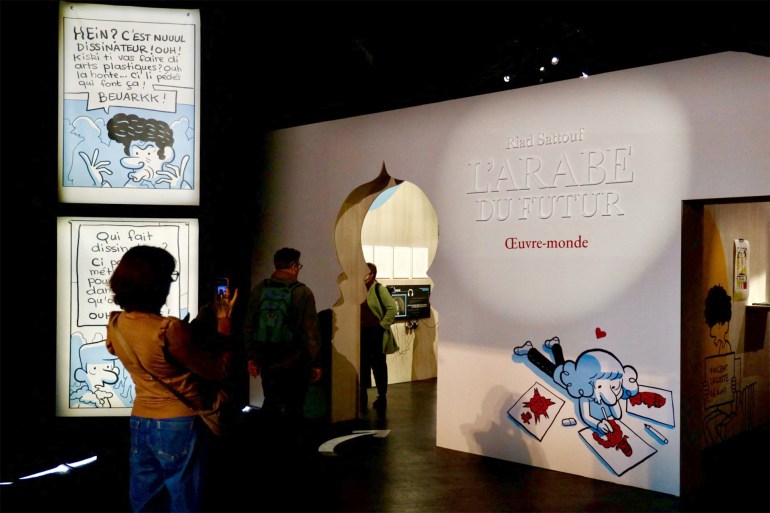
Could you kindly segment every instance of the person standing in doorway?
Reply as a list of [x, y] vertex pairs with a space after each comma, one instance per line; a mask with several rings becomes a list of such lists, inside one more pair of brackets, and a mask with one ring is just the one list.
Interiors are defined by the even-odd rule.
[[379, 397], [373, 402], [373, 407], [382, 411], [387, 405], [388, 372], [386, 355], [394, 353], [399, 349], [391, 329], [397, 313], [397, 305], [385, 286], [376, 281], [377, 273], [377, 266], [372, 263], [367, 263], [369, 271], [364, 278], [364, 282], [367, 289], [367, 299], [362, 304], [360, 310], [360, 403], [362, 411], [368, 408], [368, 388], [372, 387], [371, 374], [373, 373]]
[[262, 411], [271, 423], [282, 425], [277, 429], [285, 435], [284, 429], [293, 430], [303, 422], [305, 399], [309, 384], [320, 380], [322, 371], [319, 326], [314, 294], [308, 286], [298, 281], [298, 275], [303, 266], [300, 262], [300, 252], [293, 248], [282, 248], [274, 254], [274, 271], [270, 277], [258, 283], [252, 291], [244, 324], [244, 339], [249, 373], [253, 378], [261, 377], [264, 396]]

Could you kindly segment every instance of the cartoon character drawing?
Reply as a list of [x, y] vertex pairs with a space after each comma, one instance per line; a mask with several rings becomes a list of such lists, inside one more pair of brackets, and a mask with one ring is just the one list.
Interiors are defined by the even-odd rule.
[[614, 354], [602, 349], [592, 349], [582, 352], [575, 361], [565, 361], [559, 338], [555, 337], [545, 341], [544, 346], [551, 351], [554, 357], [553, 363], [545, 355], [533, 347], [530, 340], [523, 345], [515, 348], [513, 356], [526, 356], [531, 363], [553, 379], [555, 383], [566, 389], [569, 395], [578, 400], [580, 416], [583, 422], [601, 436], [612, 434], [618, 424], [612, 421], [622, 418], [622, 409], [619, 401], [635, 396], [639, 391], [637, 371], [631, 366], [624, 366]]
[[729, 325], [732, 314], [730, 297], [725, 289], [720, 285], [715, 285], [709, 289], [705, 302], [705, 310], [704, 314], [706, 322], [709, 328], [709, 334], [717, 350], [717, 354], [723, 354], [732, 352], [732, 348], [730, 343], [726, 337], [729, 331]]
[[738, 389], [738, 380], [736, 376], [736, 360], [730, 341], [728, 340], [729, 326], [732, 315], [730, 294], [720, 285], [710, 287], [705, 300], [704, 316], [716, 354], [706, 358], [706, 368], [702, 385], [704, 405], [707, 412], [704, 417], [704, 435], [707, 445], [727, 439], [735, 428], [736, 409], [735, 400]]
[[[93, 342], [81, 343], [79, 350], [80, 367], [74, 370], [73, 376], [76, 388], [70, 392], [71, 407], [89, 407], [104, 408], [130, 406], [133, 401], [130, 390], [127, 386], [128, 375], [124, 373], [124, 379], [120, 380], [121, 370], [118, 366], [118, 358], [107, 351], [105, 340], [98, 340]], [[72, 338], [73, 342], [83, 340], [79, 334], [74, 334]], [[121, 389], [127, 390], [124, 394], [119, 393]]]
[[[146, 119], [133, 114], [118, 113], [107, 122], [108, 137], [123, 146], [123, 151], [126, 156], [120, 159], [120, 164], [128, 170], [127, 179], [122, 187], [153, 189], [159, 188], [182, 189], [191, 189], [191, 185], [185, 180], [185, 173], [190, 157], [184, 154], [179, 165], [172, 164], [176, 156], [174, 148], [174, 131], [170, 125], [162, 120]], [[100, 146], [95, 142], [90, 148], [93, 152], [77, 151], [90, 174], [92, 184], [102, 187], [112, 187], [111, 182], [106, 179], [104, 175], [113, 175], [113, 171], [108, 166], [112, 164], [110, 160], [99, 161]], [[97, 128], [96, 124], [91, 121], [91, 129]], [[69, 179], [75, 183], [71, 175]]]

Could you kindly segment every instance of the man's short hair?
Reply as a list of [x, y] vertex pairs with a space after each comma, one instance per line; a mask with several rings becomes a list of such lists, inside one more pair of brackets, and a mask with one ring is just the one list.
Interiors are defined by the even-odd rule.
[[274, 256], [274, 263], [275, 269], [285, 269], [290, 267], [295, 262], [299, 263], [300, 258], [301, 254], [297, 249], [285, 247], [277, 251]]

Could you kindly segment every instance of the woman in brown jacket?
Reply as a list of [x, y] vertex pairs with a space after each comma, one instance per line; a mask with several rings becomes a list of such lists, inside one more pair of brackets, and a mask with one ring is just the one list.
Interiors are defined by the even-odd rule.
[[[178, 276], [174, 257], [162, 248], [151, 246], [137, 246], [129, 249], [121, 259], [110, 280], [115, 302], [124, 311], [111, 313], [106, 342], [109, 351], [119, 357], [135, 384], [136, 394], [130, 419], [130, 501], [133, 511], [201, 511], [201, 493], [206, 487], [204, 474], [210, 434], [208, 429], [188, 403], [199, 409], [206, 407], [204, 388], [206, 381], [222, 381], [227, 375], [231, 353], [213, 353], [203, 350], [199, 338], [204, 331], [181, 319], [160, 314], [172, 284]], [[226, 297], [215, 300], [213, 310], [216, 314], [217, 333], [210, 333], [213, 337], [229, 336], [231, 331], [230, 315], [237, 296], [237, 290], [232, 298]], [[161, 383], [171, 387], [185, 397], [185, 403]]]

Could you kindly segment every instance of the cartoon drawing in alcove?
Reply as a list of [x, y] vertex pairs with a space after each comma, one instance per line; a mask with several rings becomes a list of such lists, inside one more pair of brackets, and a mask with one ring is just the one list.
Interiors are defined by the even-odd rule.
[[81, 333], [74, 333], [71, 338], [72, 346], [78, 348], [80, 366], [74, 370], [72, 386], [70, 392], [70, 408], [101, 408], [130, 407], [133, 403], [133, 383], [116, 357], [108, 352], [105, 341], [101, 339], [86, 343]]
[[[513, 362], [522, 361], [524, 357], [566, 391], [570, 397], [577, 400], [576, 410], [585, 427], [579, 433], [585, 442], [611, 470], [620, 475], [657, 452], [621, 420], [623, 413], [621, 400], [634, 400], [640, 393], [637, 370], [629, 365], [624, 365], [612, 352], [596, 348], [584, 351], [574, 361], [565, 360], [559, 336], [544, 341], [544, 347], [552, 353], [554, 361], [550, 360], [529, 341], [513, 349]], [[538, 396], [534, 402], [535, 406], [545, 405], [544, 400], [559, 406], [550, 422], [554, 422], [561, 408], [555, 395], [547, 389], [544, 397], [541, 391], [542, 385], [537, 384]], [[523, 422], [520, 414], [514, 415], [509, 409], [509, 416], [532, 434], [531, 428]], [[577, 424], [573, 418], [565, 418], [561, 425], [570, 426]], [[652, 407], [655, 401], [646, 395], [644, 401]], [[662, 398], [656, 402], [661, 406], [667, 402]], [[534, 404], [532, 398], [527, 403]]]
[[[188, 120], [182, 118], [170, 124], [160, 120], [143, 118], [133, 114], [118, 113], [107, 121], [106, 127], [109, 139], [117, 143], [117, 149], [126, 156], [118, 157], [111, 145], [104, 144], [100, 123], [85, 116], [78, 117], [73, 123], [73, 133], [82, 139], [72, 151], [71, 166], [67, 175], [68, 184], [85, 187], [115, 187], [157, 189], [191, 189], [191, 183], [184, 177], [190, 158], [187, 154], [182, 155], [178, 164], [174, 164], [177, 154], [175, 148], [175, 133], [182, 134], [181, 140], [187, 143], [190, 129]], [[111, 169], [112, 157], [120, 159], [121, 169]]]
[[731, 300], [729, 295], [725, 289], [720, 285], [715, 285], [709, 289], [705, 302], [704, 316], [709, 329], [709, 333], [718, 354], [732, 353], [732, 347], [730, 341], [726, 338], [729, 331], [729, 326], [732, 316]]
[[703, 398], [706, 411], [704, 418], [704, 434], [707, 444], [726, 439], [732, 431], [735, 417], [734, 402], [738, 387], [736, 375], [736, 363], [741, 359], [736, 359], [730, 341], [728, 340], [729, 326], [732, 316], [731, 299], [726, 290], [719, 284], [709, 288], [705, 302], [704, 316], [715, 353], [714, 355], [706, 357], [703, 384]]

